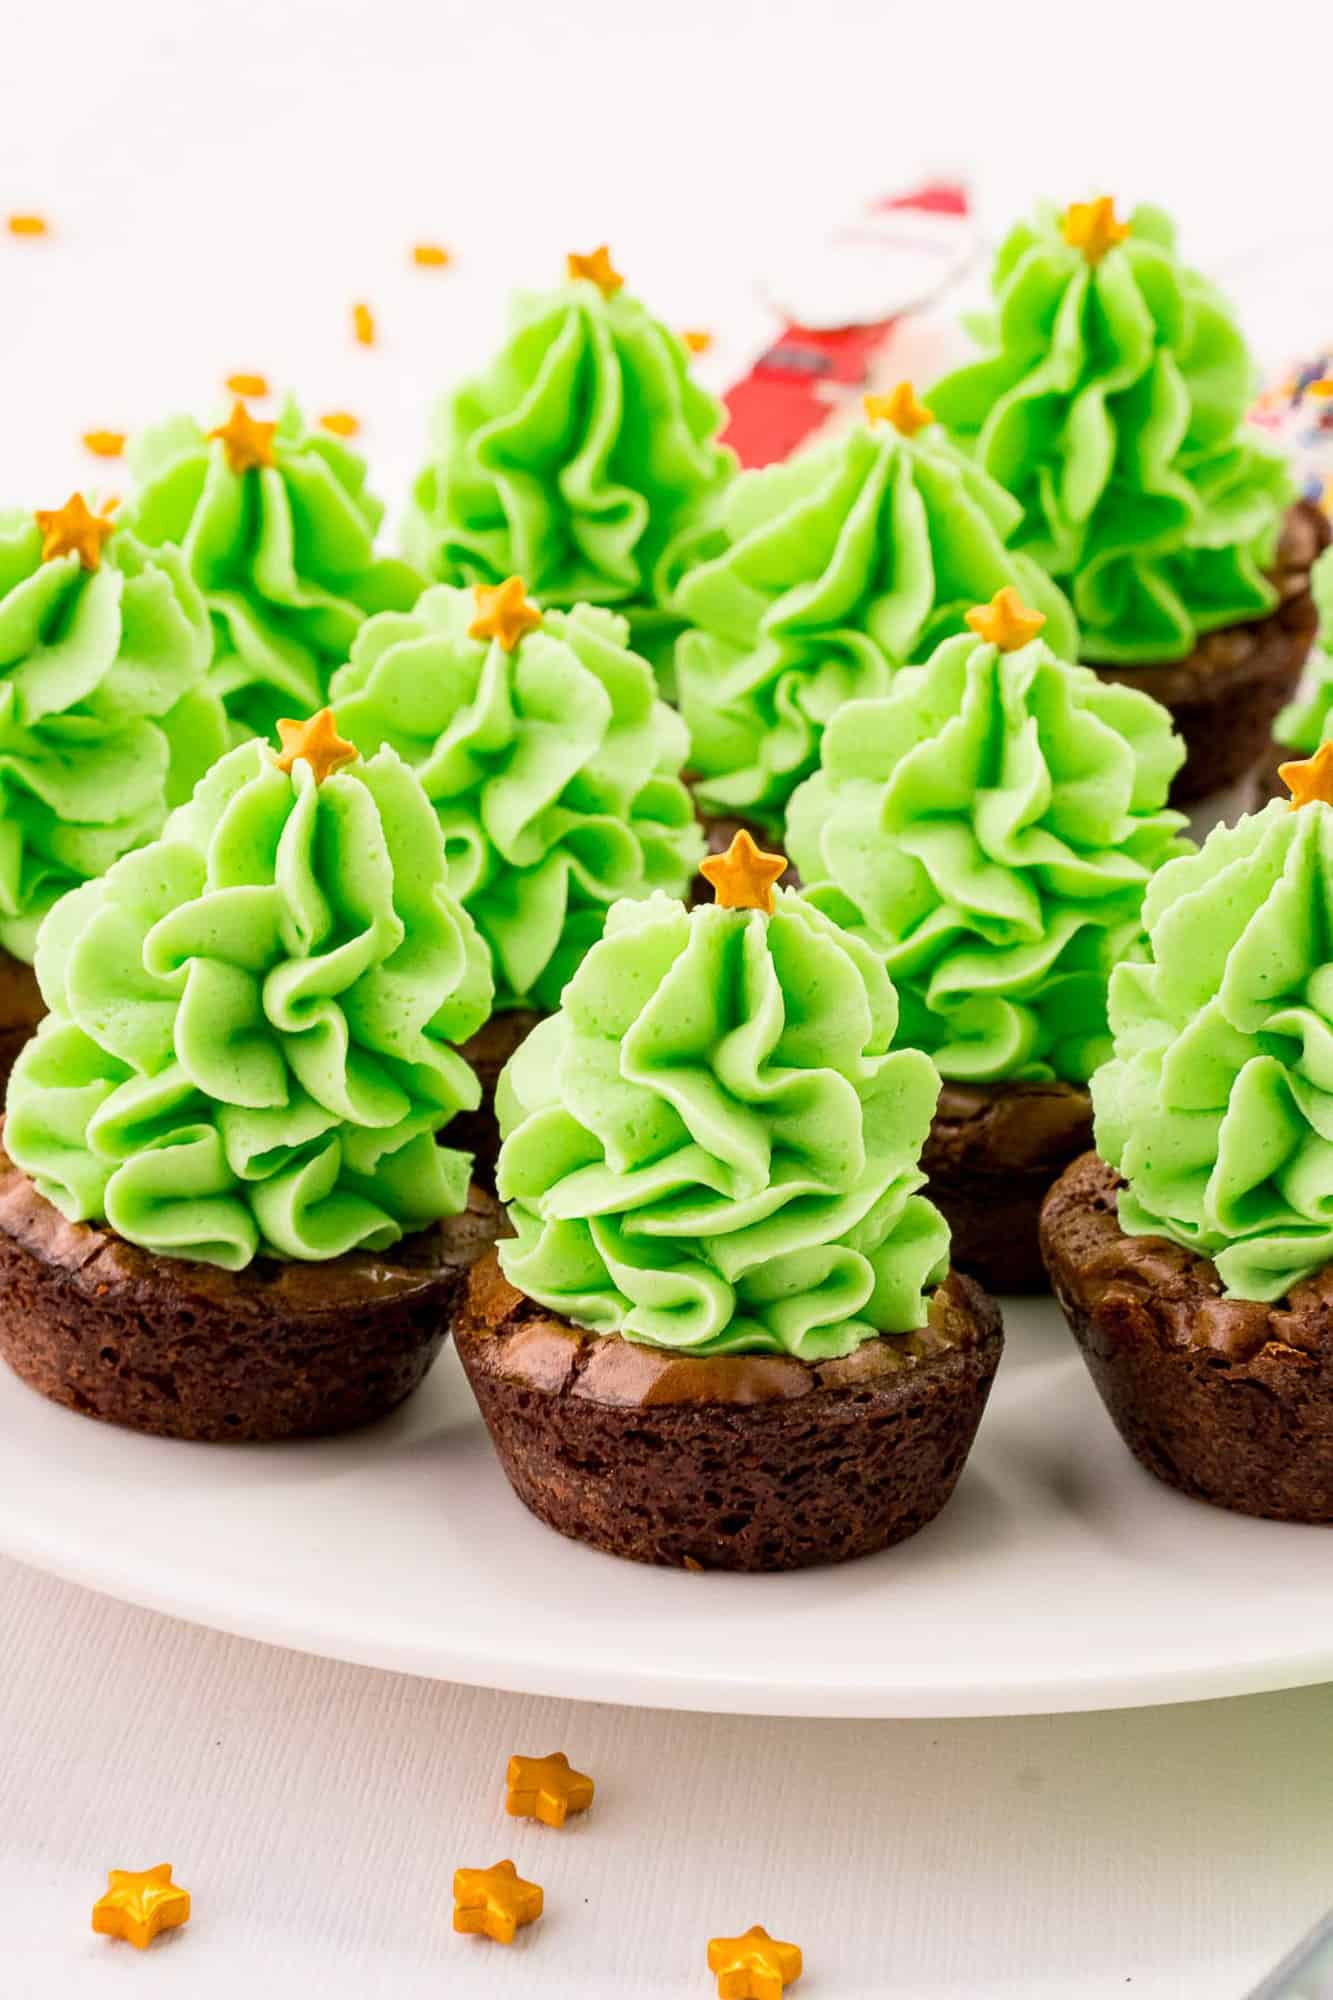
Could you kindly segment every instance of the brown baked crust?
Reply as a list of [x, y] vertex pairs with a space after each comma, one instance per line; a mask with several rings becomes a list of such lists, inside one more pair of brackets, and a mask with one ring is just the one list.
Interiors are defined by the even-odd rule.
[[1039, 1241], [1039, 1216], [1047, 1190], [1066, 1164], [1092, 1143], [1092, 1110], [1086, 1089], [1063, 1082], [974, 1085], [945, 1080], [920, 1164], [928, 1177], [927, 1193], [950, 1223], [952, 1262], [991, 1290], [1009, 1294], [1046, 1291], [1047, 1279]]
[[0, 948], [0, 1098], [19, 1052], [35, 1031], [46, 1011], [33, 967]]
[[475, 1111], [459, 1113], [441, 1134], [444, 1144], [473, 1154], [473, 1178], [479, 1186], [493, 1193], [500, 1138], [494, 1103], [496, 1083], [507, 1062], [543, 1016], [534, 1010], [517, 1008], [495, 1012], [475, 1034], [458, 1047], [477, 1075], [482, 1087], [481, 1102]]
[[952, 1272], [932, 1297], [929, 1324], [919, 1335], [872, 1340], [846, 1359], [812, 1366], [780, 1355], [680, 1356], [585, 1332], [527, 1299], [506, 1282], [493, 1251], [475, 1264], [454, 1326], [456, 1346], [510, 1484], [529, 1510], [559, 1532], [614, 1555], [664, 1565], [747, 1571], [786, 1570], [866, 1555], [915, 1533], [938, 1513], [954, 1489], [981, 1417], [1003, 1346], [1000, 1311], [975, 1282]]
[[344, 1431], [383, 1416], [419, 1385], [445, 1340], [469, 1265], [499, 1234], [501, 1215], [492, 1198], [474, 1188], [466, 1211], [377, 1255], [356, 1253], [319, 1265], [258, 1259], [242, 1271], [152, 1255], [100, 1227], [67, 1221], [0, 1149], [0, 1355], [27, 1384], [54, 1401], [87, 1415], [156, 1435], [199, 1440], [269, 1440]]
[[1111, 1418], [1135, 1457], [1159, 1479], [1194, 1496], [1242, 1513], [1306, 1523], [1333, 1523], [1333, 1265], [1272, 1304], [1225, 1299], [1214, 1263], [1160, 1238], [1127, 1236], [1115, 1212], [1121, 1179], [1093, 1152], [1074, 1163], [1050, 1191], [1042, 1216], [1042, 1241], [1054, 1288]]
[[1311, 565], [1330, 540], [1330, 524], [1320, 508], [1309, 500], [1299, 500], [1286, 513], [1271, 578], [1280, 596], [1272, 613], [1257, 621], [1229, 626], [1201, 637], [1193, 652], [1181, 661], [1129, 668], [1096, 665], [1095, 671], [1106, 682], [1139, 688], [1167, 706], [1186, 744], [1187, 760], [1171, 785], [1171, 803], [1180, 806], [1234, 785], [1268, 753], [1275, 716], [1294, 693], [1318, 625], [1309, 579]]

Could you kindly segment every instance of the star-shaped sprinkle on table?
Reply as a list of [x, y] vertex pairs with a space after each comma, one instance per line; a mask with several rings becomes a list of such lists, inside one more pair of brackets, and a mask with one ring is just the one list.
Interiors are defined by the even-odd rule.
[[290, 773], [298, 760], [303, 760], [309, 765], [317, 785], [358, 756], [356, 747], [338, 735], [333, 709], [326, 707], [305, 721], [283, 718], [278, 721], [277, 727], [282, 747], [276, 761], [277, 770]]
[[494, 639], [506, 653], [512, 653], [526, 633], [538, 628], [542, 622], [542, 612], [526, 597], [526, 586], [520, 577], [513, 575], [497, 586], [474, 585], [474, 598], [477, 608], [477, 616], [468, 628], [468, 636], [475, 639]]
[[1061, 219], [1061, 230], [1067, 244], [1081, 251], [1089, 264], [1096, 264], [1113, 248], [1125, 240], [1131, 233], [1129, 224], [1116, 217], [1113, 197], [1102, 196], [1090, 201], [1071, 204]]
[[81, 493], [74, 493], [60, 510], [36, 510], [35, 519], [42, 536], [42, 562], [76, 553], [85, 571], [96, 571], [100, 566], [102, 546], [115, 529], [108, 510], [96, 515], [89, 509]]
[[253, 469], [273, 467], [276, 461], [274, 441], [277, 423], [253, 418], [243, 402], [237, 399], [226, 422], [208, 433], [208, 439], [222, 442], [229, 469], [239, 475]]
[[107, 1891], [92, 1907], [92, 1928], [96, 1933], [125, 1940], [143, 1951], [161, 1931], [185, 1925], [191, 1915], [190, 1893], [173, 1882], [171, 1864], [163, 1864], [144, 1871], [109, 1870]]
[[707, 1956], [709, 1970], [716, 1974], [719, 2000], [782, 2000], [784, 1988], [799, 1978], [802, 1970], [802, 1955], [798, 1946], [771, 1938], [763, 1926], [755, 1925], [739, 1937], [711, 1939]]
[[1013, 586], [1007, 585], [996, 592], [988, 605], [975, 607], [967, 612], [965, 623], [983, 642], [994, 644], [1002, 652], [1016, 651], [1036, 638], [1046, 623], [1046, 617], [1025, 605]]
[[453, 1890], [455, 1905], [452, 1925], [456, 1932], [484, 1936], [502, 1944], [512, 1944], [518, 1929], [536, 1921], [543, 1914], [543, 1889], [519, 1877], [513, 1860], [504, 1860], [487, 1869], [460, 1868], [454, 1873]]
[[568, 1813], [582, 1813], [592, 1804], [595, 1786], [592, 1778], [572, 1768], [565, 1753], [555, 1753], [541, 1758], [530, 1758], [515, 1754], [509, 1758], [506, 1779], [506, 1810], [511, 1816], [533, 1818], [552, 1828], [564, 1827]]
[[762, 851], [748, 831], [738, 830], [725, 854], [708, 856], [701, 864], [700, 872], [713, 888], [716, 905], [724, 909], [753, 909], [771, 915], [774, 907], [773, 888], [788, 866], [786, 856]]
[[935, 422], [934, 412], [916, 397], [912, 384], [901, 380], [888, 395], [870, 394], [863, 398], [865, 415], [872, 424], [881, 421], [888, 422], [903, 435], [911, 437]]
[[1322, 743], [1309, 759], [1286, 762], [1278, 766], [1278, 774], [1291, 792], [1290, 804], [1292, 811], [1313, 803], [1333, 804], [1333, 740]]
[[584, 279], [596, 285], [605, 297], [610, 297], [623, 286], [624, 278], [612, 264], [608, 246], [603, 243], [589, 254], [569, 253], [566, 260], [567, 274], [571, 280]]

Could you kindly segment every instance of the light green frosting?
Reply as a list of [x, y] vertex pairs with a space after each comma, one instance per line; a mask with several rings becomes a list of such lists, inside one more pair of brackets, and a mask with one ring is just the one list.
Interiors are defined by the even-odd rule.
[[266, 747], [250, 741], [220, 760], [154, 842], [62, 899], [43, 925], [35, 963], [49, 1014], [20, 1056], [9, 1085], [5, 1148], [67, 1218], [101, 1223], [152, 1252], [240, 1269], [258, 1254], [320, 1262], [358, 1248], [379, 1251], [465, 1205], [470, 1160], [434, 1139], [453, 1114], [479, 1104], [479, 1084], [453, 1046], [485, 1020], [491, 995], [485, 948], [448, 888], [435, 819], [416, 779], [389, 749], [316, 783], [304, 759], [286, 775]]
[[976, 324], [984, 356], [933, 385], [928, 400], [940, 419], [1023, 507], [1018, 543], [1070, 592], [1082, 632], [1081, 658], [1114, 666], [1167, 662], [1188, 655], [1202, 632], [1264, 616], [1277, 600], [1265, 572], [1274, 560], [1282, 512], [1295, 493], [1286, 464], [1243, 423], [1254, 387], [1254, 366], [1226, 302], [1201, 276], [1177, 261], [1172, 223], [1155, 208], [1134, 210], [1127, 239], [1093, 263], [1063, 239], [1059, 213], [1049, 205], [1011, 231], [997, 255], [992, 280], [995, 313]]
[[1165, 809], [1169, 784], [1185, 753], [1165, 710], [1148, 696], [1060, 662], [1040, 638], [1007, 654], [969, 634], [945, 640], [926, 665], [900, 671], [888, 696], [845, 706], [825, 731], [822, 768], [791, 799], [787, 846], [811, 900], [881, 953], [901, 996], [903, 1041], [930, 1051], [943, 1076], [974, 1081], [1085, 1079], [1108, 1053], [1107, 984], [1113, 965], [1142, 948], [1141, 905], [1146, 886], [1163, 860], [1178, 851], [1183, 815]]
[[169, 419], [132, 440], [127, 455], [137, 488], [126, 509], [126, 519], [148, 544], [177, 543], [212, 615], [215, 643], [212, 680], [233, 722], [233, 736], [271, 736], [278, 717], [305, 717], [326, 704], [331, 671], [344, 660], [364, 617], [381, 610], [409, 608], [424, 585], [421, 576], [400, 560], [375, 555], [375, 537], [384, 507], [367, 489], [365, 460], [334, 436], [307, 429], [295, 404], [286, 405], [274, 436], [275, 466], [232, 472], [223, 445], [187, 416]]
[[498, 583], [517, 573], [540, 602], [561, 608], [587, 601], [625, 608], [641, 645], [657, 635], [669, 583], [715, 497], [734, 472], [734, 456], [716, 441], [726, 417], [721, 405], [691, 377], [684, 343], [622, 288], [608, 298], [589, 280], [576, 280], [544, 295], [520, 294], [513, 303], [509, 338], [486, 370], [443, 397], [434, 416], [431, 457], [416, 481], [404, 537], [410, 557], [431, 576], [451, 584]]
[[555, 1008], [566, 981], [600, 933], [611, 902], [660, 890], [683, 896], [705, 848], [680, 771], [688, 745], [683, 723], [659, 698], [651, 666], [629, 648], [626, 619], [595, 606], [544, 612], [542, 626], [524, 636], [513, 651], [467, 635], [478, 614], [473, 591], [440, 586], [426, 592], [411, 613], [379, 615], [364, 625], [332, 686], [340, 729], [366, 754], [388, 742], [413, 766], [439, 817], [453, 889], [470, 912], [493, 954], [498, 1004]]
[[1035, 565], [1006, 546], [1020, 516], [1014, 501], [950, 445], [937, 424], [908, 438], [886, 423], [849, 434], [796, 460], [741, 475], [726, 494], [711, 555], [683, 575], [672, 604], [693, 628], [678, 640], [675, 662], [680, 705], [691, 732], [691, 764], [702, 776], [697, 795], [708, 807], [777, 823], [791, 790], [817, 766], [823, 729], [847, 700], [886, 694], [896, 667], [926, 658], [939, 638], [962, 629], [966, 611], [1008, 584], [1047, 616], [1053, 644], [1072, 655], [1077, 637], [1067, 602]]
[[157, 835], [170, 807], [181, 801], [225, 745], [222, 709], [204, 685], [211, 647], [206, 609], [176, 550], [147, 551], [121, 527], [104, 544], [99, 568], [86, 571], [76, 553], [42, 561], [42, 534], [31, 513], [0, 512], [0, 945], [14, 956], [31, 962], [40, 918], [58, 897], [82, 880], [102, 874], [119, 856]]
[[1159, 1235], [1214, 1260], [1229, 1296], [1271, 1302], [1333, 1259], [1333, 809], [1318, 802], [1293, 811], [1287, 801], [1274, 801], [1260, 813], [1212, 831], [1200, 852], [1163, 868], [1144, 898], [1152, 961], [1118, 968], [1110, 985], [1115, 1054], [1092, 1083], [1098, 1149], [1129, 1183], [1120, 1196], [1120, 1221], [1128, 1233]]
[[538, 1025], [503, 1072], [496, 1102], [504, 1135], [497, 1182], [517, 1235], [498, 1246], [504, 1273], [526, 1295], [595, 1332], [691, 1353], [788, 1352], [810, 1362], [846, 1354], [879, 1334], [911, 1331], [925, 1323], [924, 1291], [947, 1269], [948, 1226], [922, 1195], [918, 1161], [935, 1105], [939, 1078], [920, 1051], [891, 1048], [898, 1013], [893, 989], [876, 955], [789, 892], [778, 892], [773, 916], [707, 905], [692, 912], [663, 896], [614, 906], [601, 940], [566, 988], [560, 1012]]
[[1305, 679], [1296, 699], [1281, 710], [1274, 727], [1274, 736], [1281, 745], [1310, 754], [1333, 732], [1333, 548], [1328, 548], [1318, 559], [1311, 570], [1311, 585], [1319, 617], [1319, 635], [1305, 668]]

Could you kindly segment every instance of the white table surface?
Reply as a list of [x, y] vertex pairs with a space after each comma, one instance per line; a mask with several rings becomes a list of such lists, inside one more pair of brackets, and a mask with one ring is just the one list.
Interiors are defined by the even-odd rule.
[[[717, 330], [704, 373], [725, 383], [767, 332], [752, 283], [796, 234], [936, 168], [971, 173], [991, 228], [1040, 190], [1062, 197], [1107, 187], [1175, 209], [1195, 258], [1232, 279], [1329, 226], [1324, 10], [1305, 0], [1276, 11], [1192, 7], [874, 0], [198, 0], [68, 0], [7, 10], [0, 92], [0, 209], [41, 209], [57, 231], [47, 244], [0, 243], [0, 499], [53, 505], [76, 483], [118, 484], [78, 450], [84, 428], [133, 426], [176, 406], [207, 410], [225, 372], [256, 368], [363, 417], [378, 484], [395, 498], [418, 454], [426, 396], [492, 342], [508, 285], [557, 275], [563, 251], [608, 238], [637, 287], [676, 323]], [[1008, 1722], [821, 1724], [661, 1715], [488, 1695], [291, 1656], [173, 1624], [0, 1564], [0, 1991], [6, 2000], [77, 2000], [119, 1992], [404, 1999], [708, 1995], [706, 1937], [761, 1921], [805, 1947], [809, 2000], [1235, 2000], [1333, 1896], [1333, 1689], [1160, 1711]], [[143, 1959], [86, 1928], [106, 1868], [164, 1860], [195, 1895], [194, 1922]], [[450, 1934], [451, 1870], [511, 1854], [547, 1891], [549, 1916], [511, 1952]], [[599, 1779], [596, 1814], [562, 1835], [504, 1820], [497, 1802], [506, 1755], [561, 1747]], [[1330, 263], [1309, 265], [1309, 280], [1251, 285], [1251, 325], [1274, 355], [1329, 334]], [[418, 236], [442, 239], [458, 256], [447, 274], [411, 272], [404, 251]], [[351, 346], [346, 315], [357, 297], [376, 307], [383, 339], [373, 352]]]

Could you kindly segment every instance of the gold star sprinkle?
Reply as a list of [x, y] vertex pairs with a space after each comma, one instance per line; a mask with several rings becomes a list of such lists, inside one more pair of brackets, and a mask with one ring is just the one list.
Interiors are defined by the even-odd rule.
[[113, 531], [114, 523], [109, 517], [111, 510], [109, 503], [99, 515], [90, 511], [81, 493], [74, 493], [60, 510], [36, 510], [35, 518], [42, 535], [42, 562], [50, 561], [72, 553], [77, 554], [84, 569], [91, 572], [99, 569], [103, 544]]
[[513, 1943], [517, 1929], [533, 1923], [542, 1915], [544, 1898], [542, 1888], [519, 1877], [513, 1860], [505, 1860], [487, 1869], [456, 1869], [453, 1882], [454, 1902], [453, 1927], [456, 1932], [485, 1936], [505, 1945]]
[[885, 421], [891, 424], [903, 435], [911, 437], [935, 421], [934, 414], [929, 408], [918, 400], [910, 382], [902, 381], [887, 395], [870, 394], [864, 398], [864, 411], [869, 422]]
[[1024, 604], [1013, 586], [1006, 585], [996, 592], [988, 605], [975, 607], [967, 612], [965, 623], [984, 642], [994, 644], [1002, 652], [1012, 652], [1026, 645], [1036, 637], [1046, 623], [1045, 615], [1032, 610]]
[[1101, 196], [1091, 201], [1071, 204], [1061, 219], [1061, 231], [1067, 244], [1081, 251], [1089, 264], [1096, 264], [1113, 248], [1130, 236], [1130, 225], [1116, 217], [1113, 197]]
[[687, 329], [682, 331], [680, 337], [688, 352], [693, 355], [700, 355], [709, 351], [713, 343], [713, 335], [705, 329]]
[[243, 402], [237, 400], [227, 421], [207, 434], [209, 441], [216, 440], [222, 442], [229, 469], [239, 476], [250, 470], [274, 466], [276, 423], [252, 418]]
[[494, 639], [506, 653], [512, 653], [524, 635], [542, 625], [542, 614], [538, 607], [527, 599], [525, 586], [521, 578], [513, 575], [497, 586], [474, 585], [474, 597], [478, 614], [468, 629], [468, 636], [475, 639]]
[[571, 1768], [566, 1754], [556, 1753], [542, 1758], [529, 1758], [514, 1754], [509, 1760], [506, 1779], [506, 1810], [511, 1816], [535, 1819], [552, 1828], [564, 1827], [568, 1813], [581, 1813], [591, 1805], [594, 1794], [594, 1780]]
[[290, 774], [297, 760], [304, 760], [310, 767], [316, 783], [320, 783], [343, 766], [355, 760], [358, 754], [355, 746], [338, 736], [333, 709], [326, 707], [307, 720], [279, 719], [277, 726], [282, 748], [276, 759], [276, 769]]
[[92, 1929], [99, 1934], [126, 1940], [140, 1950], [146, 1949], [159, 1932], [185, 1925], [191, 1914], [190, 1894], [173, 1882], [170, 1863], [142, 1871], [109, 1870], [107, 1891], [92, 1907]]
[[81, 440], [85, 448], [94, 456], [106, 459], [114, 459], [122, 455], [126, 441], [126, 434], [118, 431], [99, 429], [84, 433]]
[[717, 1975], [719, 2000], [782, 2000], [784, 1988], [798, 1979], [802, 1970], [802, 1953], [796, 1945], [771, 1938], [762, 1926], [756, 1925], [739, 1937], [713, 1939], [708, 1943], [707, 1959], [709, 1970]]
[[568, 277], [572, 280], [585, 279], [596, 285], [606, 297], [610, 297], [623, 286], [624, 278], [612, 265], [608, 245], [602, 244], [589, 254], [569, 253], [566, 260]]
[[412, 261], [418, 268], [437, 269], [447, 267], [450, 262], [450, 254], [443, 246], [432, 242], [421, 242], [413, 246]]
[[1313, 803], [1333, 804], [1333, 740], [1323, 742], [1309, 759], [1286, 762], [1278, 767], [1279, 775], [1290, 791], [1292, 811]]
[[725, 854], [708, 856], [701, 864], [700, 872], [713, 888], [717, 907], [728, 909], [755, 909], [771, 915], [774, 907], [773, 887], [788, 865], [785, 856], [763, 852], [748, 831], [742, 828], [735, 835]]

